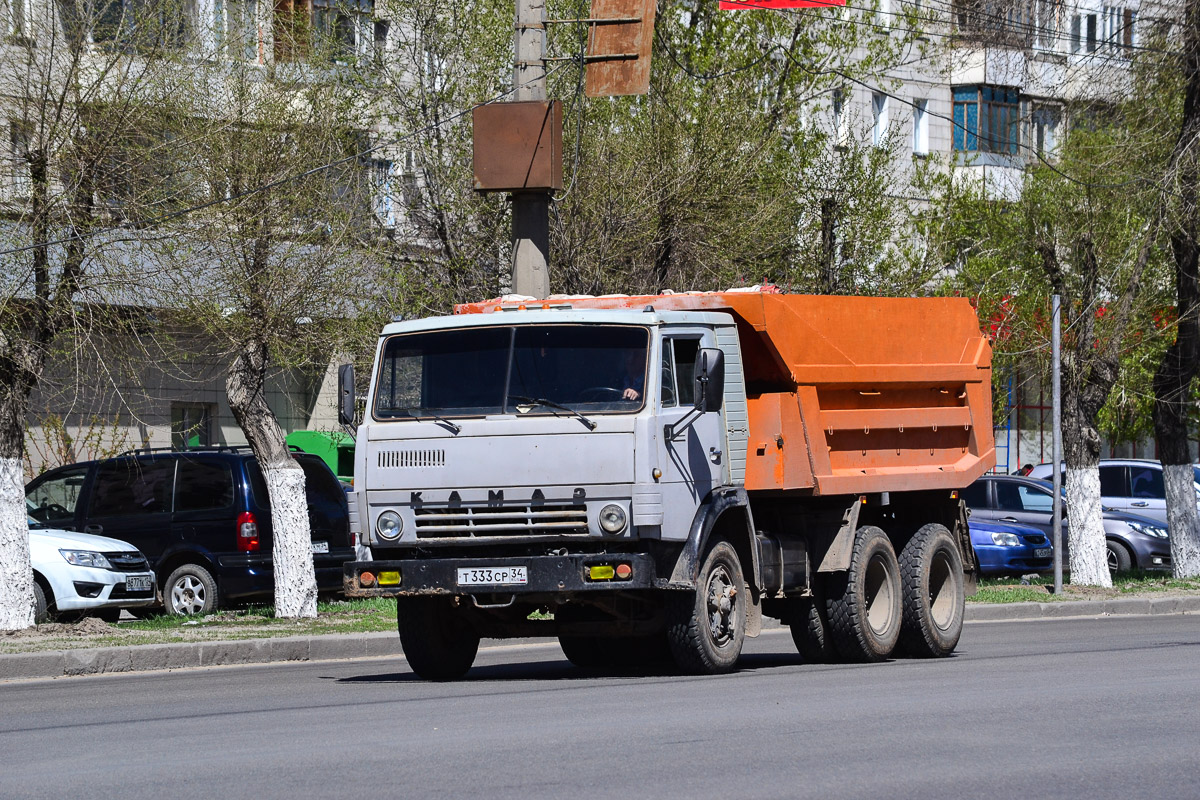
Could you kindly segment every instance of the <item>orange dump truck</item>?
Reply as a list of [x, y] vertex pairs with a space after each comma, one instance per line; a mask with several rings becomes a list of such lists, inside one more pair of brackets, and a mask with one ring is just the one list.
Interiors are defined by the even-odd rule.
[[711, 293], [497, 300], [459, 306], [454, 316], [396, 323], [383, 330], [357, 447], [353, 501], [376, 560], [346, 564], [343, 581], [349, 595], [397, 597], [400, 638], [412, 669], [428, 678], [457, 678], [471, 667], [480, 637], [556, 635], [569, 661], [588, 668], [621, 667], [666, 653], [684, 670], [711, 673], [734, 669], [745, 637], [758, 635], [764, 614], [787, 623], [806, 660], [879, 660], [898, 649], [919, 656], [947, 656], [957, 644], [975, 566], [958, 491], [993, 466], [990, 346], [968, 301], [955, 298], [874, 298], [787, 295], [769, 288]]

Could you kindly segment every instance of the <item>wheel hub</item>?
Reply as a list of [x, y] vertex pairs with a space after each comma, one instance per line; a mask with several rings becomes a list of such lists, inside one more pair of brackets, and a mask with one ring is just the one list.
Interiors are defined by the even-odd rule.
[[728, 573], [723, 567], [713, 571], [710, 577], [706, 593], [710, 634], [713, 641], [719, 646], [723, 646], [733, 638], [735, 633], [735, 619], [734, 608], [737, 591]]

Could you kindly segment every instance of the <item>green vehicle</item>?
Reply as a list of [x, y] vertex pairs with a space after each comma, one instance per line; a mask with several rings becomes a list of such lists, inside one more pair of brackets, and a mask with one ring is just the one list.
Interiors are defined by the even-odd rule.
[[287, 435], [286, 442], [288, 446], [322, 458], [341, 483], [351, 484], [353, 480], [355, 443], [353, 437], [343, 432], [331, 432], [307, 430], [298, 430]]

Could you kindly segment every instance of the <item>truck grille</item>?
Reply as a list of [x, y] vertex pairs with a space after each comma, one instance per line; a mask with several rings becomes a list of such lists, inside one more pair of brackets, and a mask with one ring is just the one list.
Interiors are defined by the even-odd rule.
[[383, 468], [421, 468], [444, 467], [446, 463], [445, 458], [445, 451], [441, 449], [422, 449], [418, 450], [402, 450], [380, 451], [378, 455], [378, 467]]
[[586, 506], [581, 504], [553, 506], [505, 506], [423, 509], [415, 509], [416, 536], [421, 538], [504, 536], [528, 534], [543, 535], [588, 535]]
[[112, 565], [112, 571], [128, 573], [148, 572], [150, 568], [146, 558], [142, 553], [136, 551], [132, 552], [111, 552], [103, 554]]

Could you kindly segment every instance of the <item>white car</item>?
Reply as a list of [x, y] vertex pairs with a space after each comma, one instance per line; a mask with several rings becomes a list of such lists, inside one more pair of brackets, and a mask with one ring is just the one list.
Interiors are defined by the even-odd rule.
[[115, 623], [122, 608], [134, 608], [152, 605], [156, 599], [155, 577], [144, 555], [127, 542], [89, 534], [39, 527], [40, 523], [30, 518], [30, 555], [35, 576], [36, 618], [37, 623], [50, 621], [55, 614], [63, 612], [81, 612]]

